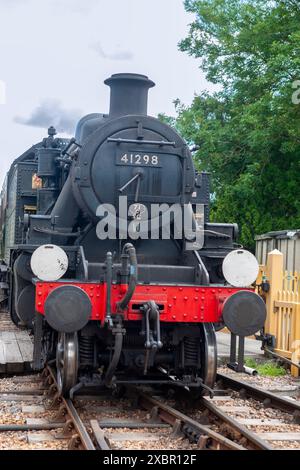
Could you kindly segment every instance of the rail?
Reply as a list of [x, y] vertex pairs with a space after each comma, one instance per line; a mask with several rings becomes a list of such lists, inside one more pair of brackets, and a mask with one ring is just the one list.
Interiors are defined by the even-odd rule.
[[59, 407], [59, 409], [55, 420], [66, 422], [63, 431], [64, 436], [70, 436], [69, 449], [72, 450], [96, 450], [91, 438], [88, 433], [72, 402], [70, 399], [66, 399], [59, 394], [55, 376], [51, 368], [48, 365], [43, 372], [43, 377], [50, 388], [48, 394], [53, 396], [52, 401], [52, 408]]
[[245, 450], [245, 448], [211, 429], [207, 426], [203, 425], [177, 410], [143, 393], [137, 392], [139, 397], [139, 404], [145, 409], [154, 411], [157, 418], [161, 419], [164, 422], [173, 426], [177, 425], [179, 431], [191, 438], [199, 440], [198, 441], [199, 448], [207, 448], [217, 450]]
[[266, 406], [275, 408], [288, 413], [292, 414], [296, 423], [300, 424], [300, 403], [294, 400], [284, 398], [266, 390], [264, 390], [258, 387], [232, 377], [230, 377], [224, 374], [218, 373], [217, 376], [217, 383], [221, 381], [221, 387], [227, 387], [239, 392], [243, 395], [253, 398], [261, 402]]

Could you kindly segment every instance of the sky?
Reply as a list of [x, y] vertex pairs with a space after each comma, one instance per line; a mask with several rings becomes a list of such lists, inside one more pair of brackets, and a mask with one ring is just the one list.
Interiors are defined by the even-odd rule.
[[102, 82], [113, 73], [130, 72], [146, 74], [156, 83], [156, 87], [149, 92], [149, 114], [154, 116], [161, 112], [171, 115], [175, 115], [174, 100], [178, 98], [185, 104], [190, 104], [195, 94], [212, 88], [199, 68], [199, 61], [178, 50], [178, 42], [187, 35], [189, 23], [193, 22], [193, 16], [185, 12], [182, 0], [0, 0], [0, 185], [12, 161], [33, 144], [39, 141], [45, 136], [50, 125], [55, 125], [63, 136], [73, 134], [76, 121], [84, 115], [93, 112], [107, 112], [109, 105], [109, 88]]

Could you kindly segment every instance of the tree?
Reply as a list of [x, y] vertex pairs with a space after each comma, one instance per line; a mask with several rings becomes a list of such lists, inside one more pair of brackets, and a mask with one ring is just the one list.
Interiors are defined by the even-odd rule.
[[220, 85], [221, 91], [210, 94], [206, 92], [196, 96], [190, 108], [176, 101], [177, 117], [173, 123], [190, 144], [195, 144], [201, 148], [194, 156], [198, 169], [205, 169], [211, 173], [213, 194], [212, 207], [212, 216], [215, 221], [239, 222], [241, 232], [241, 242], [249, 248], [254, 248], [254, 235], [272, 230], [300, 228], [300, 105], [292, 104], [293, 83], [300, 78], [300, 2], [296, 0], [185, 0], [185, 9], [197, 16], [190, 26], [188, 37], [179, 44], [181, 50], [200, 60], [200, 66], [211, 82]]

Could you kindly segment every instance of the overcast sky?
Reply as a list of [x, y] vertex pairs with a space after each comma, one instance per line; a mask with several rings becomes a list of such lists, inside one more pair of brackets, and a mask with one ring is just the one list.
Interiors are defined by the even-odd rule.
[[[150, 91], [149, 114], [155, 115], [160, 112], [175, 115], [173, 102], [177, 97], [187, 104], [191, 103], [194, 94], [210, 87], [199, 68], [199, 63], [178, 50], [178, 42], [185, 37], [193, 17], [184, 11], [183, 0], [0, 0], [0, 183], [13, 159], [44, 137], [47, 127], [53, 124], [66, 132], [72, 134], [76, 120], [89, 112], [108, 112], [109, 88], [103, 84], [104, 79], [116, 72], [132, 72], [145, 74], [156, 82], [156, 87]], [[1, 104], [1, 81], [6, 84], [6, 104]]]

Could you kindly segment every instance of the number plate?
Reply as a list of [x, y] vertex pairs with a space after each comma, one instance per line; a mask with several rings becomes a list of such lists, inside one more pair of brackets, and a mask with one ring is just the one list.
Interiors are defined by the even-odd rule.
[[116, 165], [133, 166], [156, 167], [161, 167], [160, 162], [160, 156], [156, 154], [152, 153], [136, 152], [124, 152], [117, 154]]

